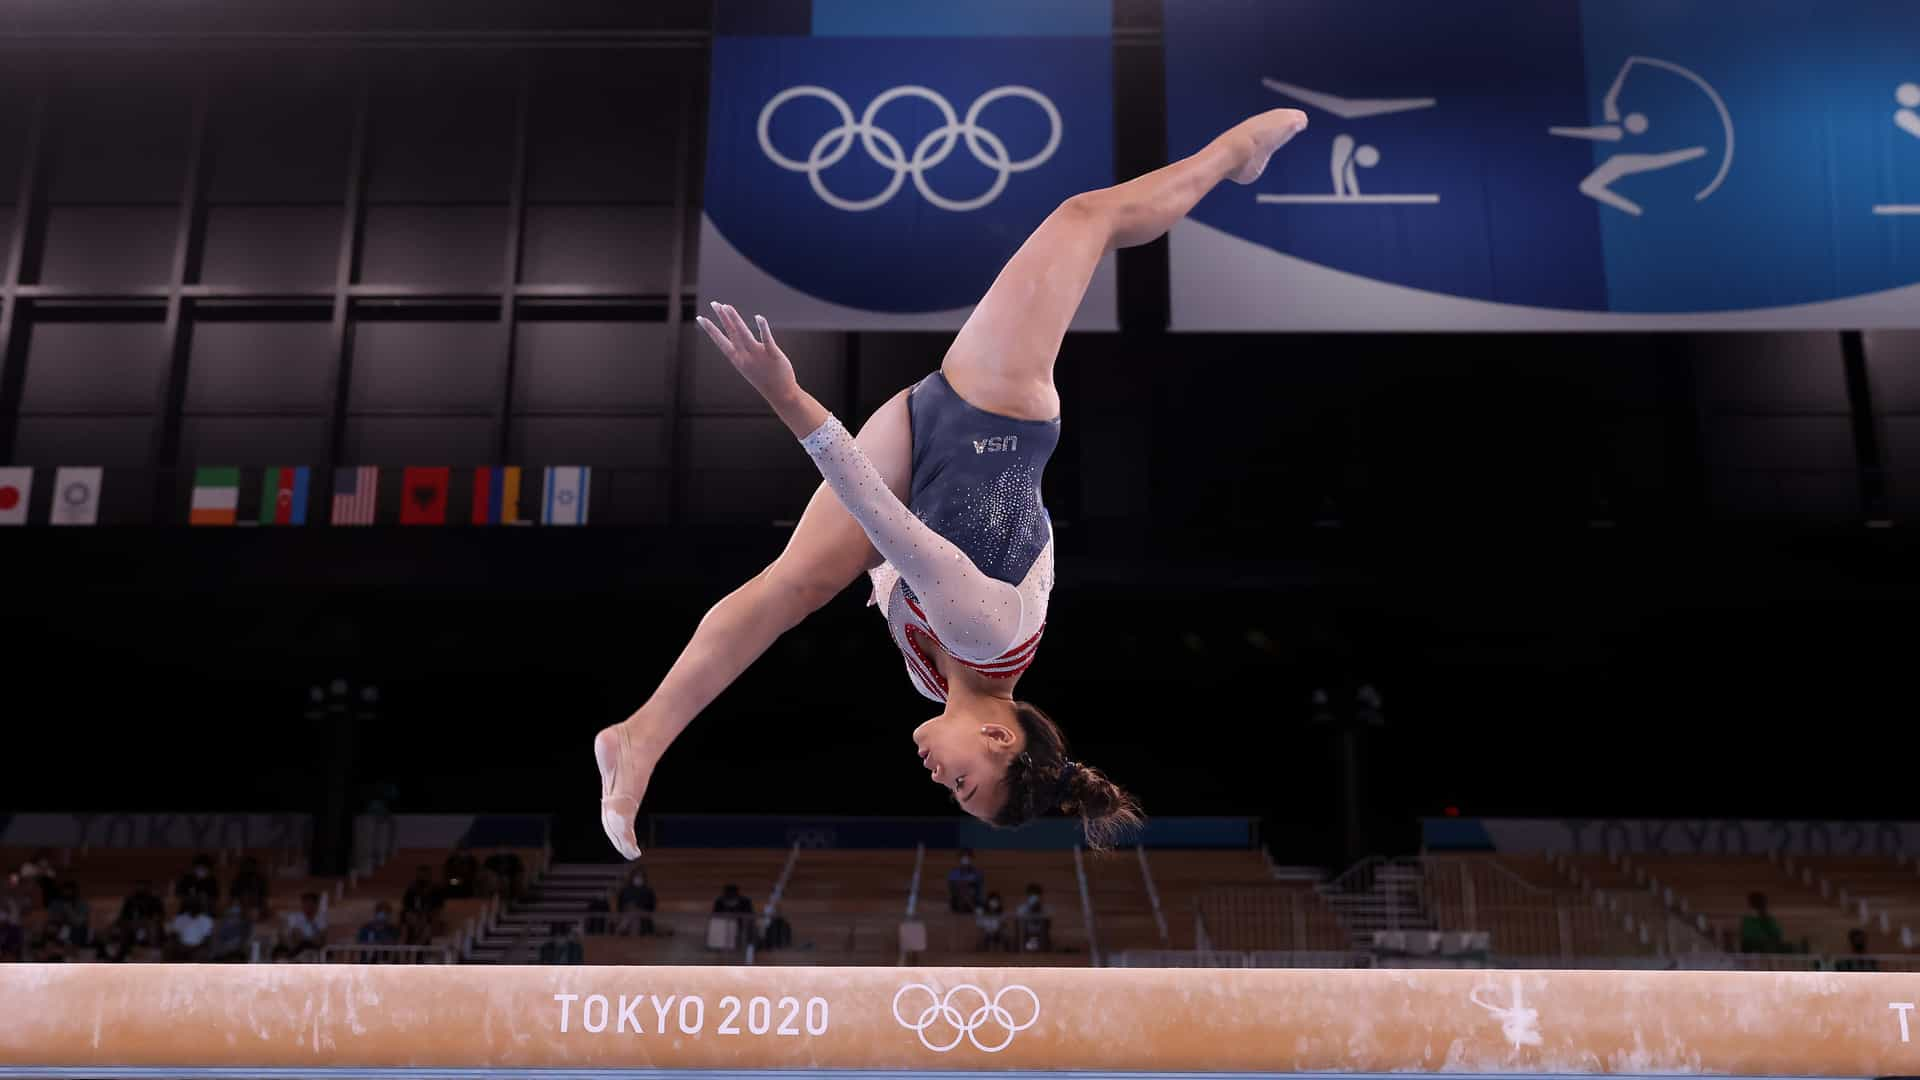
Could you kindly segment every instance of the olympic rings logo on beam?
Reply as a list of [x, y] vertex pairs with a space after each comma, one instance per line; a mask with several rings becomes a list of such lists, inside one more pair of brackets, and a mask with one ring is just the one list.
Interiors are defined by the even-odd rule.
[[[1008, 85], [988, 90], [973, 102], [962, 120], [945, 97], [925, 86], [897, 86], [876, 96], [857, 121], [847, 101], [832, 91], [820, 86], [800, 85], [779, 92], [762, 108], [757, 125], [758, 142], [769, 159], [784, 169], [807, 174], [814, 191], [829, 205], [847, 212], [867, 211], [890, 202], [910, 175], [919, 193], [935, 207], [954, 212], [972, 211], [988, 205], [1001, 195], [1013, 174], [1028, 171], [1046, 163], [1058, 149], [1063, 129], [1060, 113], [1052, 100], [1031, 87]], [[770, 136], [771, 117], [787, 102], [808, 96], [826, 101], [839, 115], [841, 124], [819, 136], [804, 161], [788, 157], [775, 148]], [[1003, 140], [977, 122], [985, 107], [1004, 98], [1022, 98], [1037, 105], [1047, 118], [1050, 136], [1042, 149], [1028, 158], [1013, 160]], [[933, 190], [924, 174], [946, 160], [963, 137], [971, 155], [996, 174], [986, 192], [968, 199], [952, 199]], [[853, 148], [856, 136], [867, 154], [882, 167], [893, 171], [890, 181], [878, 194], [862, 199], [849, 199], [828, 190], [821, 173], [841, 161]], [[928, 100], [939, 112], [944, 122], [919, 141], [910, 159], [899, 140], [874, 122], [884, 106], [905, 97]]]
[[[983, 1052], [997, 1053], [1007, 1048], [1017, 1033], [1033, 1026], [1040, 1017], [1040, 1005], [1037, 995], [1029, 988], [1016, 984], [1003, 987], [990, 998], [984, 990], [970, 984], [958, 984], [943, 995], [927, 984], [911, 983], [903, 986], [896, 992], [892, 1006], [894, 1018], [904, 1027], [915, 1032], [926, 1048], [937, 1053], [952, 1051], [964, 1039]], [[926, 994], [928, 1003], [913, 1020], [901, 1014], [902, 998], [915, 991]], [[1001, 1002], [1007, 995], [1016, 992], [1025, 996], [1032, 1008], [1024, 1019], [1018, 1020]], [[989, 1035], [993, 1042], [984, 1044], [975, 1033], [990, 1023], [997, 1030]], [[944, 1041], [947, 1028], [952, 1030], [952, 1039], [938, 1043], [928, 1034], [931, 1029]], [[975, 997], [979, 1003], [964, 1013], [960, 1005], [972, 1005]]]

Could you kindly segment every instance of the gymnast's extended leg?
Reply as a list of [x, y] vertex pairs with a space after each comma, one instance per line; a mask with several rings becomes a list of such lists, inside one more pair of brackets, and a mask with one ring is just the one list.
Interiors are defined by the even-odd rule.
[[[602, 778], [602, 823], [614, 845], [629, 859], [640, 856], [632, 822], [655, 766], [675, 737], [781, 635], [818, 609], [880, 560], [858, 523], [848, 514], [834, 493], [823, 484], [816, 490], [785, 549], [768, 567], [713, 606], [649, 700], [627, 720], [600, 731], [593, 747]], [[857, 441], [898, 497], [906, 499], [911, 476], [911, 438], [905, 390], [880, 407], [860, 430]]]
[[1275, 109], [1252, 117], [1219, 136], [1194, 155], [1115, 186], [1079, 194], [1066, 200], [1034, 231], [1004, 267], [947, 352], [942, 369], [960, 396], [981, 409], [1025, 419], [1048, 420], [1059, 414], [1059, 400], [1051, 379], [1056, 354], [1100, 259], [1110, 250], [1147, 243], [1165, 233], [1223, 179], [1248, 185], [1259, 177], [1271, 155], [1307, 125], [1305, 114], [1293, 109]]

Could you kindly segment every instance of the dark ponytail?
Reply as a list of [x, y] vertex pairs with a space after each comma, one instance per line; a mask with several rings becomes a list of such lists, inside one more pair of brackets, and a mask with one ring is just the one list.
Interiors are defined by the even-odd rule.
[[1044, 712], [1029, 703], [1014, 702], [1015, 712], [1026, 738], [1026, 749], [1009, 763], [1005, 779], [1006, 800], [992, 822], [996, 827], [1015, 828], [1054, 811], [1079, 817], [1089, 849], [1106, 851], [1118, 839], [1142, 826], [1145, 819], [1135, 798], [1098, 770], [1067, 757], [1064, 734]]

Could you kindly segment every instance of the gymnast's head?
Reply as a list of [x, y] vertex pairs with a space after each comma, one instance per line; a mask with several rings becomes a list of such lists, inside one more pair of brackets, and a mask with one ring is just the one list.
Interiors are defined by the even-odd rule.
[[1027, 702], [992, 700], [957, 709], [951, 701], [947, 712], [919, 726], [913, 738], [934, 782], [948, 790], [955, 803], [969, 814], [999, 828], [1016, 828], [1054, 812], [1079, 817], [1089, 848], [1104, 850], [1145, 822], [1136, 799], [1097, 769], [1069, 758], [1064, 733], [1043, 711]]

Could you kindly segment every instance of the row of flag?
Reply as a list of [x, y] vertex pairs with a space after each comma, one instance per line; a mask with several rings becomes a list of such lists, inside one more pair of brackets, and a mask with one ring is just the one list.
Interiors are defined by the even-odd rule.
[[[518, 465], [471, 469], [471, 498], [456, 500], [454, 470], [447, 467], [407, 467], [398, 471], [398, 510], [387, 519], [402, 525], [438, 526], [455, 522], [454, 503], [464, 501], [467, 520], [476, 525], [525, 525], [574, 526], [588, 523], [591, 488], [590, 466], [556, 466], [534, 471], [540, 485], [536, 500]], [[312, 470], [304, 465], [256, 469], [237, 467], [202, 467], [195, 470], [187, 518], [192, 526], [304, 526], [313, 514]], [[93, 525], [98, 523], [104, 470], [98, 467], [62, 467], [55, 470], [46, 521], [53, 525]], [[335, 469], [329, 523], [336, 526], [362, 526], [380, 523], [382, 471], [376, 466]], [[34, 478], [32, 467], [0, 467], [0, 525], [26, 525]]]

